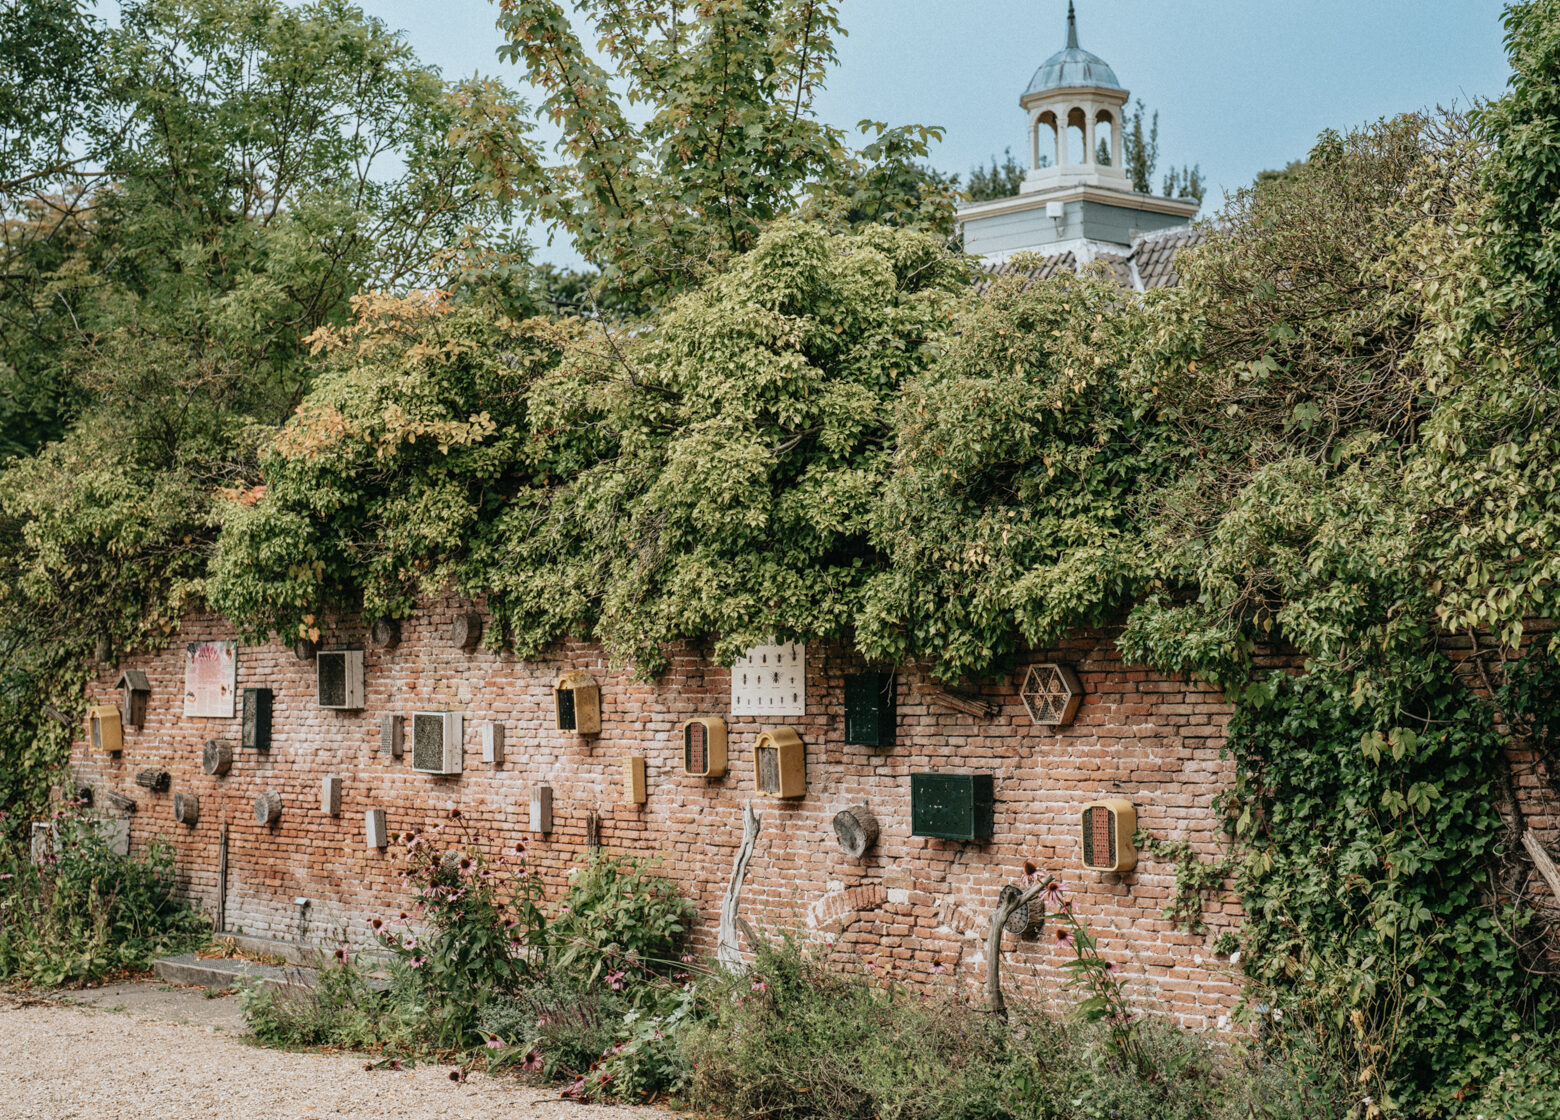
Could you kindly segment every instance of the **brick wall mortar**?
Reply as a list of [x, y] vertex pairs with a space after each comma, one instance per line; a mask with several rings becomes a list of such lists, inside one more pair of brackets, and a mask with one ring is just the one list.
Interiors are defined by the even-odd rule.
[[[555, 899], [584, 848], [587, 813], [599, 814], [603, 844], [628, 854], [657, 855], [699, 912], [694, 945], [711, 950], [718, 908], [741, 832], [741, 805], [752, 798], [764, 822], [744, 890], [743, 915], [756, 925], [803, 927], [910, 983], [980, 980], [984, 931], [997, 891], [1030, 861], [1060, 875], [1107, 956], [1123, 963], [1138, 1001], [1192, 1026], [1211, 1026], [1237, 998], [1234, 971], [1209, 946], [1241, 918], [1233, 900], [1208, 906], [1206, 935], [1181, 933], [1161, 916], [1174, 890], [1174, 870], [1143, 854], [1135, 872], [1115, 876], [1081, 869], [1077, 810], [1103, 795], [1126, 797], [1136, 806], [1141, 827], [1214, 856], [1222, 842], [1211, 799], [1233, 776], [1218, 752], [1228, 711], [1215, 690], [1122, 664], [1109, 632], [1082, 633], [1026, 662], [1064, 660], [1076, 668], [1085, 693], [1074, 723], [1056, 731], [1031, 725], [1017, 696], [1025, 665], [981, 690], [1001, 711], [981, 722], [927, 705], [914, 669], [899, 670], [897, 743], [885, 750], [843, 744], [843, 675], [866, 667], [843, 646], [808, 647], [806, 716], [780, 720], [730, 716], [729, 672], [689, 648], [677, 650], [667, 673], [653, 684], [634, 681], [589, 644], [569, 641], [541, 662], [457, 649], [448, 639], [451, 619], [470, 605], [449, 597], [426, 604], [391, 651], [376, 649], [353, 620], [332, 619], [321, 647], [366, 649], [366, 706], [349, 714], [315, 707], [314, 667], [277, 642], [239, 649], [238, 686], [274, 689], [273, 747], [265, 754], [239, 749], [240, 721], [182, 716], [183, 644], [103, 670], [92, 689], [96, 702], [113, 702], [118, 669], [145, 669], [152, 689], [145, 728], [127, 729], [121, 756], [93, 755], [81, 740], [71, 750], [77, 780], [133, 796], [132, 842], [168, 837], [192, 896], [209, 911], [216, 907], [218, 838], [224, 819], [230, 827], [228, 929], [330, 945], [366, 941], [365, 919], [404, 908], [392, 853], [365, 847], [364, 812], [383, 808], [391, 834], [439, 823], [455, 807], [497, 850], [525, 840]], [[937, 770], [990, 771], [996, 775], [996, 829], [991, 843], [969, 844], [910, 836], [909, 774]], [[380, 714], [452, 709], [465, 712], [465, 772], [457, 777], [428, 776], [379, 753]], [[784, 802], [756, 796], [752, 787], [754, 738], [765, 722], [789, 722], [806, 742], [807, 797]], [[602, 734], [588, 739], [553, 730], [553, 682], [562, 670], [592, 671], [601, 686]], [[729, 723], [730, 769], [721, 781], [682, 775], [679, 725], [688, 717], [714, 714]], [[1060, 989], [1064, 952], [1047, 935], [1010, 945], [1006, 972], [1012, 987], [1039, 996]], [[848, 860], [835, 841], [830, 821], [837, 810], [864, 801], [878, 817], [883, 835], [861, 861]], [[621, 803], [621, 757], [631, 753], [646, 757], [648, 801], [639, 806]], [[527, 832], [530, 789], [540, 782], [553, 787], [555, 831], [544, 837]], [[225, 778], [203, 774], [200, 748], [209, 737], [231, 741], [236, 760]], [[202, 613], [185, 620], [183, 642], [234, 637], [223, 619]], [[505, 762], [482, 763], [479, 726], [490, 719], [505, 725]], [[280, 790], [285, 805], [278, 825], [256, 825], [252, 800], [268, 787]], [[172, 819], [172, 792], [197, 793], [201, 820], [188, 829]], [[134, 785], [134, 773], [151, 765], [170, 771], [172, 791], [156, 795]], [[339, 818], [320, 812], [320, 783], [327, 774], [344, 780]], [[293, 899], [312, 900], [302, 929]]]

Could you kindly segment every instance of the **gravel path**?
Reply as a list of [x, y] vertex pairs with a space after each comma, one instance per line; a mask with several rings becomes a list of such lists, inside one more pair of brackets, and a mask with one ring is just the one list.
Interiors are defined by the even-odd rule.
[[377, 1120], [677, 1120], [678, 1114], [647, 1108], [586, 1106], [559, 1100], [556, 1093], [473, 1073], [463, 1085], [450, 1082], [448, 1066], [422, 1066], [412, 1071], [364, 1071], [361, 1056], [290, 1053], [259, 1048], [245, 1039], [231, 999], [208, 1000], [199, 992], [144, 983], [77, 997], [73, 1003], [0, 1000], [0, 1115], [8, 1120], [317, 1120], [331, 1116]]

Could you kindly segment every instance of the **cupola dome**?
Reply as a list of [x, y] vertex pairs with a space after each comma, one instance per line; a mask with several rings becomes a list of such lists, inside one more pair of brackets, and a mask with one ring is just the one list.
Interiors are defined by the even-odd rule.
[[1055, 89], [1079, 87], [1094, 87], [1108, 89], [1123, 89], [1111, 67], [1096, 55], [1079, 47], [1075, 15], [1071, 2], [1069, 4], [1067, 40], [1066, 46], [1051, 56], [1038, 68], [1025, 91], [1024, 96]]

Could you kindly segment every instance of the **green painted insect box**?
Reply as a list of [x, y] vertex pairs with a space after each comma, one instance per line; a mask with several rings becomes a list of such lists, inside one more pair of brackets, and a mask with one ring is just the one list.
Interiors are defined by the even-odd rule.
[[895, 682], [893, 673], [870, 672], [846, 675], [844, 682], [845, 712], [845, 740], [847, 744], [875, 747], [892, 747], [895, 739]]
[[963, 840], [987, 840], [992, 836], [994, 824], [994, 779], [990, 773], [913, 773], [911, 777], [912, 835]]

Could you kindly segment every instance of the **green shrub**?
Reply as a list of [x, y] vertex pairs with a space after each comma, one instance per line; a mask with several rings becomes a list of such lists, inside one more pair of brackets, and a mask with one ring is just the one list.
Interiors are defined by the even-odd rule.
[[120, 969], [146, 969], [156, 956], [197, 945], [209, 935], [206, 920], [179, 896], [171, 846], [156, 840], [134, 856], [119, 856], [105, 839], [98, 823], [74, 809], [57, 813], [53, 820], [54, 841], [35, 865], [28, 848], [14, 843], [0, 854], [0, 877], [7, 888], [0, 895], [0, 978], [43, 987], [90, 983]]
[[543, 888], [540, 879], [527, 867], [523, 842], [495, 861], [487, 856], [478, 837], [466, 826], [460, 810], [453, 810], [448, 824], [403, 836], [402, 871], [412, 890], [411, 911], [392, 918], [374, 917], [368, 920], [378, 942], [392, 957], [392, 990], [397, 1002], [419, 1006], [421, 1023], [416, 1040], [420, 1045], [439, 1050], [459, 1050], [482, 1043], [478, 1023], [488, 1002], [516, 991], [535, 978], [546, 953], [546, 921], [540, 906]]
[[589, 851], [584, 865], [571, 870], [570, 889], [551, 920], [547, 935], [551, 950], [549, 966], [554, 972], [594, 981], [612, 972], [620, 977], [617, 981], [637, 990], [637, 981], [654, 976], [666, 976], [679, 968], [678, 950], [695, 913], [691, 905], [678, 894], [675, 883], [654, 873], [654, 861], [616, 856], [600, 848]]

